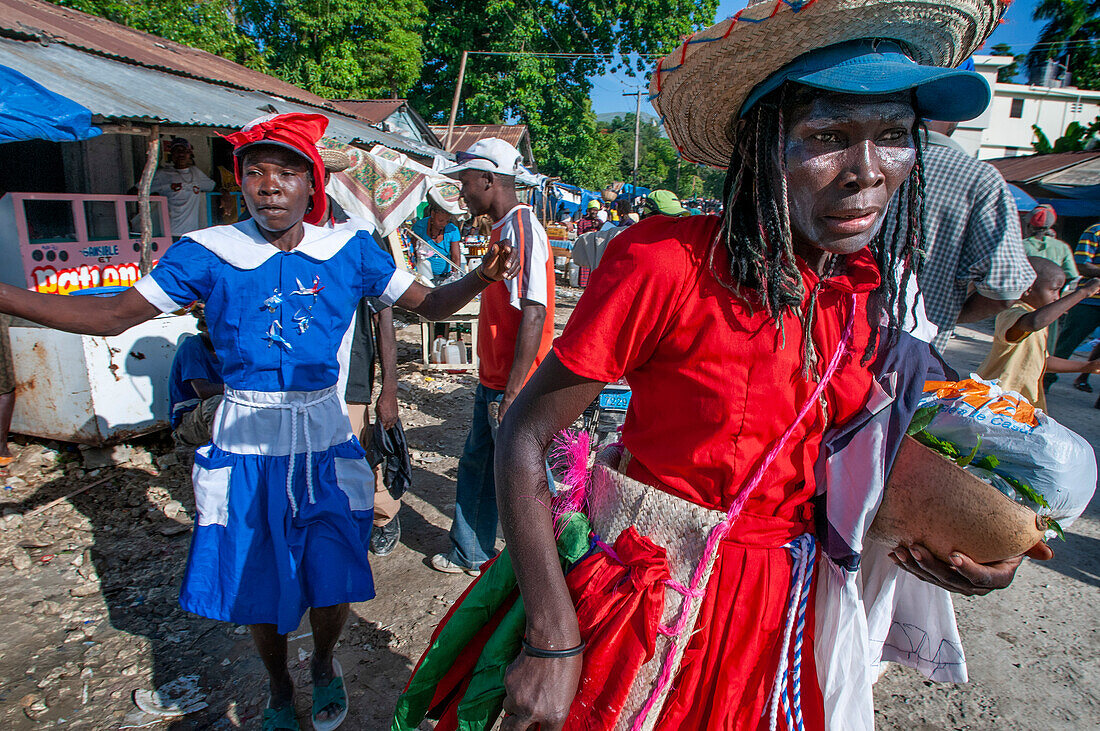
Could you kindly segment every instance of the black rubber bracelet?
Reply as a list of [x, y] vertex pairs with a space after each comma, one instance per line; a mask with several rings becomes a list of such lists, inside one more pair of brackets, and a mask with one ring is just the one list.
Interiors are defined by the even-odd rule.
[[527, 642], [525, 638], [522, 641], [522, 646], [524, 653], [530, 657], [536, 658], [559, 659], [573, 657], [581, 655], [585, 649], [586, 643], [583, 641], [575, 647], [563, 650], [548, 650], [534, 647]]

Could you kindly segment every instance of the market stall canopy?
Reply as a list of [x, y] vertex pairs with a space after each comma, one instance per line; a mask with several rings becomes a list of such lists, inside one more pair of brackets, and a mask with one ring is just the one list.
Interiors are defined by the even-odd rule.
[[458, 215], [465, 211], [460, 201], [459, 190], [454, 181], [392, 149], [377, 145], [368, 152], [327, 138], [324, 145], [345, 151], [352, 160], [352, 166], [343, 172], [332, 174], [327, 189], [328, 194], [350, 215], [367, 221], [375, 227], [379, 234], [385, 236], [395, 230], [414, 213], [417, 207], [430, 197], [453, 214]]
[[91, 112], [84, 107], [50, 90], [12, 68], [0, 65], [0, 143], [38, 139], [58, 142], [84, 140], [101, 134], [101, 130], [91, 125]]

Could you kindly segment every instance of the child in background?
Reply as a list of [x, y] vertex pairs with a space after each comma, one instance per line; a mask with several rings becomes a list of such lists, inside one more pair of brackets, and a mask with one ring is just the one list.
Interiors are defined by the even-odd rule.
[[1047, 412], [1045, 393], [1041, 386], [1044, 370], [1054, 373], [1100, 373], [1100, 360], [1074, 361], [1049, 355], [1047, 328], [1072, 307], [1100, 290], [1100, 279], [1088, 279], [1074, 292], [1063, 297], [1058, 297], [1066, 282], [1065, 272], [1049, 259], [1033, 256], [1028, 259], [1037, 274], [1034, 282], [1017, 303], [997, 316], [993, 344], [989, 354], [977, 372], [984, 380], [996, 380], [1003, 389], [1014, 391], [1024, 396], [1035, 406]]
[[220, 364], [206, 323], [204, 306], [199, 302], [192, 306], [191, 314], [196, 318], [197, 335], [188, 336], [179, 344], [171, 366], [169, 382], [170, 410], [170, 421], [177, 446], [193, 448], [200, 447], [211, 440], [214, 417], [221, 402], [225, 386], [221, 375]]

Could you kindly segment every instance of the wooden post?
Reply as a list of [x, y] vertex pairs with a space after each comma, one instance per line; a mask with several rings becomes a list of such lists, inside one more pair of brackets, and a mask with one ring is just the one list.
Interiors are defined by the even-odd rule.
[[450, 151], [451, 142], [456, 119], [457, 111], [463, 83], [468, 53], [467, 51], [463, 51], [460, 62], [460, 66], [455, 90], [453, 96], [446, 137], [444, 144], [445, 150]]
[[142, 275], [148, 274], [152, 267], [152, 222], [150, 194], [153, 177], [158, 167], [160, 148], [159, 125], [153, 124], [149, 130], [149, 140], [147, 146], [147, 157], [140, 180], [139, 189], [139, 212], [141, 227], [141, 233], [140, 270]]

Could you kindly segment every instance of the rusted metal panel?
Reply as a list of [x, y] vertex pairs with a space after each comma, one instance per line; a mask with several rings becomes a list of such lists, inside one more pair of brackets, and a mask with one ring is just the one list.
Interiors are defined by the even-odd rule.
[[10, 330], [17, 394], [12, 432], [98, 446], [168, 427], [168, 381], [172, 359], [181, 336], [194, 332], [194, 320], [189, 316], [161, 316], [133, 328], [122, 335], [110, 337], [79, 336], [21, 323], [13, 324]]
[[92, 15], [37, 0], [0, 0], [0, 41], [4, 42], [7, 57], [0, 64], [11, 66], [55, 92], [84, 105], [100, 118], [235, 129], [264, 114], [294, 112], [323, 113], [330, 118], [329, 135], [341, 140], [374, 143], [428, 157], [446, 153], [408, 138], [378, 130], [355, 112], [294, 85], [204, 51], [169, 41]]
[[453, 130], [451, 142], [447, 145], [447, 125], [430, 125], [430, 129], [441, 141], [449, 152], [465, 150], [478, 140], [489, 137], [493, 137], [505, 140], [518, 149], [524, 158], [524, 164], [533, 171], [538, 168], [534, 159], [527, 125], [516, 125], [494, 124], [492, 125], [456, 125]]
[[407, 103], [405, 99], [375, 99], [355, 100], [346, 99], [336, 101], [342, 107], [373, 123], [381, 123]]
[[1042, 154], [991, 159], [985, 161], [994, 166], [1008, 182], [1019, 183], [1035, 182], [1048, 176], [1089, 162], [1100, 156], [1100, 152], [1090, 151]]
[[243, 89], [260, 91], [315, 106], [333, 106], [324, 99], [292, 84], [209, 53], [111, 22], [103, 18], [37, 0], [0, 0], [0, 29], [38, 40], [64, 44], [72, 47], [197, 79], [205, 79]]

